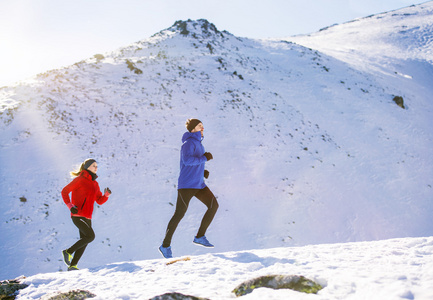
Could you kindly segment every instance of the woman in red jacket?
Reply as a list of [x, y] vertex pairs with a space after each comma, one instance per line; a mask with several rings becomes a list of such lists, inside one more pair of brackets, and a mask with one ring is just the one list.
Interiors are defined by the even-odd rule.
[[[111, 193], [110, 188], [105, 188], [104, 195], [101, 193], [97, 180], [97, 162], [93, 159], [88, 159], [81, 164], [79, 171], [75, 172], [71, 172], [71, 175], [76, 177], [67, 185], [62, 189], [62, 197], [65, 203], [70, 210], [73, 223], [78, 227], [80, 235], [80, 239], [68, 249], [62, 251], [64, 261], [68, 267], [68, 271], [74, 270], [78, 270], [77, 265], [88, 244], [94, 240], [95, 234], [91, 225], [91, 220], [95, 201], [101, 205], [107, 201]], [[73, 197], [68, 197], [71, 192]]]

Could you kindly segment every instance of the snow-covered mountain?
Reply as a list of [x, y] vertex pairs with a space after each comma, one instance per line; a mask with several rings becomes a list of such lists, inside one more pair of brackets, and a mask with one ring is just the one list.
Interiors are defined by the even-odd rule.
[[[34, 78], [0, 89], [0, 184], [2, 211], [0, 218], [0, 252], [5, 259], [0, 269], [0, 279], [65, 269], [59, 252], [77, 239], [77, 231], [61, 198], [60, 191], [71, 179], [68, 173], [87, 157], [94, 157], [99, 163], [99, 182], [102, 188], [109, 186], [114, 193], [106, 204], [96, 207], [93, 222], [96, 238], [86, 251], [78, 267], [95, 267], [109, 263], [159, 258], [158, 248], [174, 209], [181, 139], [186, 118], [195, 117], [203, 121], [205, 128], [204, 146], [215, 158], [206, 165], [211, 174], [207, 183], [218, 198], [220, 208], [206, 235], [217, 247], [210, 252], [219, 252], [325, 243], [364, 241], [401, 237], [430, 236], [432, 231], [433, 170], [432, 93], [433, 68], [431, 46], [433, 1], [420, 5], [335, 26], [308, 37], [292, 37], [299, 45], [285, 40], [255, 40], [237, 37], [218, 29], [206, 20], [181, 21], [149, 38], [110, 53], [98, 54], [67, 68], [49, 71]], [[174, 256], [204, 254], [210, 250], [198, 248], [191, 243], [205, 209], [199, 201], [192, 201], [187, 214], [178, 227], [172, 244]], [[327, 33], [326, 42], [340, 43], [355, 50], [347, 50], [352, 58], [329, 51], [335, 47], [320, 41], [321, 35]], [[389, 44], [388, 55], [376, 55], [368, 45], [374, 40], [377, 49]], [[395, 95], [404, 98], [404, 110], [393, 102]], [[354, 32], [363, 39], [354, 38], [348, 28], [352, 24], [360, 24]], [[405, 55], [400, 54], [401, 45], [408, 45], [411, 40]]]
[[[315, 33], [290, 37], [286, 39], [312, 48], [343, 61], [355, 67], [368, 72], [380, 71], [389, 76], [396, 75], [392, 69], [405, 63], [411, 64], [427, 62], [433, 63], [433, 18], [431, 1], [419, 5], [415, 5], [402, 9], [358, 19], [339, 25], [327, 27]], [[401, 76], [410, 74], [396, 73]]]

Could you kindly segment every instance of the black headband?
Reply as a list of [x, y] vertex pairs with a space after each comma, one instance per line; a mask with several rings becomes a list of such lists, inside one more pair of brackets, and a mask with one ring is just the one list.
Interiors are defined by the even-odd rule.
[[88, 159], [84, 161], [83, 165], [83, 169], [86, 170], [95, 162], [97, 161], [93, 159]]

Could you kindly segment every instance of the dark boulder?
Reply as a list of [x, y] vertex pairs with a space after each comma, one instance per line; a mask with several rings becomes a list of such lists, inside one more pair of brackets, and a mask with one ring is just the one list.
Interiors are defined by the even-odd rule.
[[49, 297], [48, 300], [82, 300], [95, 297], [97, 296], [88, 291], [82, 290], [73, 290], [65, 293], [60, 293], [56, 295]]
[[313, 281], [302, 276], [292, 275], [269, 275], [267, 276], [263, 276], [246, 281], [235, 288], [232, 292], [237, 296], [242, 296], [250, 293], [256, 288], [265, 287], [275, 289], [290, 289], [301, 292], [307, 293], [311, 293], [315, 294], [322, 289], [321, 285]]
[[399, 96], [395, 96], [393, 99], [394, 102], [399, 106], [404, 109], [405, 109], [403, 97]]
[[0, 300], [11, 300], [15, 299], [18, 291], [27, 287], [28, 285], [19, 283], [19, 280], [7, 280], [3, 281], [0, 281]]
[[184, 294], [173, 292], [175, 293], [167, 293], [162, 295], [156, 296], [150, 299], [151, 300], [208, 300], [210, 299], [203, 298], [187, 295], [182, 295]]

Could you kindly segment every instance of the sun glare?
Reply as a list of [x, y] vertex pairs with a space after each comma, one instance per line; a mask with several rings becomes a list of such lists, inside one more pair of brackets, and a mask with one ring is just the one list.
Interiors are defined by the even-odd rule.
[[28, 55], [25, 48], [12, 42], [9, 39], [9, 41], [0, 45], [0, 86], [4, 86], [28, 77], [32, 75], [35, 71], [33, 67], [34, 63]]

